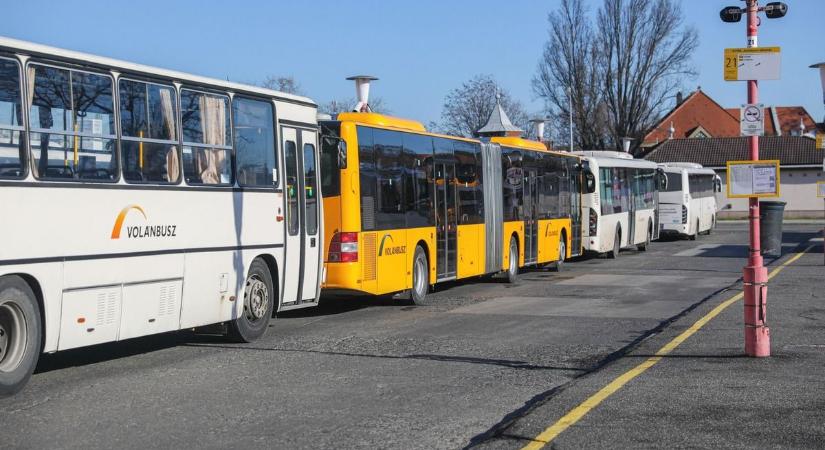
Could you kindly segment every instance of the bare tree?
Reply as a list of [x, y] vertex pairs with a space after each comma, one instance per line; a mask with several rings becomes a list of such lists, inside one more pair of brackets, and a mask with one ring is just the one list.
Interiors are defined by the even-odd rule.
[[691, 57], [698, 45], [698, 36], [696, 30], [683, 24], [681, 2], [670, 0], [605, 0], [598, 14], [599, 46], [601, 54], [599, 65], [604, 71], [603, 80], [603, 92], [608, 114], [609, 133], [612, 144], [618, 148], [622, 137], [632, 137], [638, 145], [645, 134], [666, 111], [685, 78], [695, 76], [696, 72], [691, 63]]
[[303, 91], [300, 85], [294, 77], [295, 76], [278, 76], [270, 75], [264, 79], [264, 81], [260, 83], [260, 86], [266, 88], [297, 95], [304, 95]]
[[593, 28], [588, 17], [588, 12], [582, 0], [562, 0], [561, 6], [548, 16], [549, 26], [549, 37], [532, 83], [534, 93], [545, 102], [548, 116], [551, 120], [550, 133], [555, 141], [569, 143], [569, 119], [572, 102], [574, 137], [574, 146], [578, 148], [597, 149], [606, 147], [606, 117], [604, 113], [601, 75], [596, 62], [599, 58], [599, 49], [595, 44]]
[[[319, 105], [319, 113], [328, 114], [333, 117], [342, 112], [351, 112], [358, 101], [353, 98], [348, 98], [344, 99], [334, 99]], [[371, 97], [369, 103], [372, 112], [384, 114], [391, 114], [391, 111], [382, 97]]]
[[697, 33], [693, 28], [684, 26], [679, 2], [672, 0], [604, 0], [593, 25], [583, 0], [562, 0], [561, 7], [549, 16], [549, 37], [533, 83], [533, 91], [546, 102], [548, 115], [555, 121], [554, 138], [561, 142], [569, 141], [566, 131], [571, 99], [575, 132], [575, 146], [582, 148], [619, 148], [622, 136], [634, 138], [637, 146], [645, 134], [663, 114], [685, 78], [695, 76], [690, 57], [698, 45]]
[[528, 116], [520, 102], [516, 100], [490, 75], [481, 74], [476, 76], [449, 92], [445, 98], [441, 115], [441, 122], [437, 128], [441, 131], [448, 134], [469, 137], [475, 136], [477, 130], [483, 127], [487, 122], [496, 104], [496, 95], [500, 96], [501, 105], [513, 124], [526, 131], [528, 130], [529, 120]]

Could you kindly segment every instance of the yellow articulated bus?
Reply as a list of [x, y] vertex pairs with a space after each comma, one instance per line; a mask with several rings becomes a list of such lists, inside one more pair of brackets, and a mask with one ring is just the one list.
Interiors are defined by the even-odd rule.
[[440, 282], [503, 272], [514, 282], [520, 267], [552, 264], [559, 269], [565, 259], [581, 253], [581, 159], [576, 156], [548, 151], [542, 143], [511, 137], [495, 137], [488, 142], [429, 133], [421, 123], [372, 113], [342, 113], [333, 121], [322, 121], [321, 179], [325, 226], [324, 249], [325, 269], [322, 287], [327, 292], [345, 292], [378, 295], [407, 291], [414, 302], [422, 302], [430, 286]]

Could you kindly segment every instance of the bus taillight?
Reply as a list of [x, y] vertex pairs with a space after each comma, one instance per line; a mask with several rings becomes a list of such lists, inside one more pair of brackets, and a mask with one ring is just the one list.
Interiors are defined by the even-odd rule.
[[688, 211], [686, 206], [684, 205], [682, 205], [682, 224], [687, 224], [688, 220]]
[[329, 249], [328, 262], [358, 262], [358, 233], [350, 232], [343, 232], [341, 233], [335, 233], [332, 238]]
[[598, 226], [598, 217], [596, 211], [590, 207], [589, 212], [589, 236], [593, 237], [597, 236]]

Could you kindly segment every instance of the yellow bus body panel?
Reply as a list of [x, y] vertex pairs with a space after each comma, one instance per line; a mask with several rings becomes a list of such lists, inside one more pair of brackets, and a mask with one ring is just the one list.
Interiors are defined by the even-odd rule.
[[565, 247], [568, 253], [565, 258], [569, 255], [571, 219], [567, 218], [557, 218], [559, 219], [539, 220], [538, 224], [537, 255], [537, 262], [540, 264], [557, 261], [559, 258], [559, 241], [563, 231], [565, 235]]
[[503, 223], [503, 251], [502, 270], [506, 270], [509, 265], [509, 252], [510, 240], [513, 235], [516, 235], [517, 243], [519, 250], [519, 258], [518, 267], [524, 267], [524, 240], [523, 242], [524, 225], [524, 221], [511, 221]]
[[436, 260], [435, 227], [423, 227], [417, 228], [407, 229], [407, 272], [405, 289], [412, 288], [412, 266], [416, 245], [422, 245], [426, 254], [428, 259], [429, 275], [429, 284], [435, 284], [437, 276]]
[[462, 278], [483, 275], [485, 266], [485, 247], [484, 243], [485, 229], [485, 224], [470, 224], [457, 226], [457, 249], [458, 253], [457, 270], [457, 278]]

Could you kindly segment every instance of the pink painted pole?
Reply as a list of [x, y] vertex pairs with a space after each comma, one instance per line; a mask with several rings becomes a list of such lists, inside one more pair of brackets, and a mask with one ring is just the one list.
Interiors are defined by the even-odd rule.
[[[767, 276], [767, 270], [764, 266], [760, 246], [760, 210], [758, 198], [749, 198], [750, 247], [747, 265], [743, 270], [744, 286], [745, 351], [748, 356], [755, 357], [765, 357], [770, 356], [770, 331], [766, 324]], [[747, 37], [748, 47], [758, 47], [758, 0], [746, 0], [747, 6]], [[754, 104], [758, 103], [758, 81], [748, 81], [748, 104]], [[759, 161], [759, 136], [749, 137], [750, 159]]]

